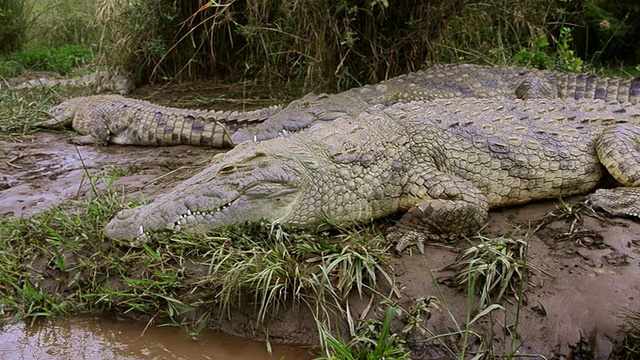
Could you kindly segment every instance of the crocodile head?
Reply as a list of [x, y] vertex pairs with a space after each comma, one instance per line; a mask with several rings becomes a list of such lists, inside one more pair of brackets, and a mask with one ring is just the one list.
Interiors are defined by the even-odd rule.
[[82, 106], [82, 98], [73, 98], [64, 101], [61, 103], [51, 108], [49, 111], [54, 117], [56, 119], [61, 122], [71, 121], [74, 117], [77, 110], [79, 106]]
[[77, 114], [84, 114], [90, 110], [88, 109], [94, 109], [104, 104], [112, 104], [122, 102], [124, 98], [122, 96], [110, 94], [111, 95], [98, 95], [82, 97], [70, 98], [55, 106], [49, 109], [49, 113], [53, 115], [53, 120], [40, 123], [35, 126], [47, 127], [71, 124]]
[[82, 113], [83, 110], [89, 102], [90, 97], [80, 97], [68, 99], [50, 109], [49, 112], [53, 117], [52, 119], [35, 124], [36, 127], [51, 128], [62, 126], [71, 126], [77, 113]]
[[120, 72], [114, 74], [107, 72], [106, 73], [98, 77], [95, 91], [96, 93], [111, 92], [116, 93], [122, 95], [126, 95], [132, 92], [135, 88], [135, 84], [132, 79], [128, 76]]
[[110, 238], [118, 240], [144, 240], [148, 234], [165, 230], [172, 230], [192, 233], [228, 225], [239, 224], [264, 219], [274, 223], [283, 223], [288, 222], [305, 211], [300, 195], [303, 190], [299, 160], [292, 156], [263, 151], [262, 143], [247, 142], [230, 152], [216, 156], [212, 165], [200, 173], [179, 185], [171, 191], [159, 197], [151, 204], [119, 212], [105, 228], [105, 234]]
[[250, 128], [241, 129], [232, 135], [232, 141], [236, 144], [249, 140], [257, 141], [264, 140], [281, 136], [287, 137], [291, 134], [305, 129], [320, 121], [331, 121], [343, 116], [351, 116], [353, 112], [353, 104], [345, 103], [344, 98], [329, 95], [324, 93], [322, 94], [309, 93], [300, 99], [292, 102], [286, 107], [270, 117], [262, 123], [254, 127]]

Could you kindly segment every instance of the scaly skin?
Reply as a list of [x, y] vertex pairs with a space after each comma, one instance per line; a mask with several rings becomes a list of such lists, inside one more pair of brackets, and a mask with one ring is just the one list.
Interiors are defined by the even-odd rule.
[[[363, 223], [398, 212], [406, 212], [389, 234], [389, 239], [396, 242], [398, 252], [413, 242], [472, 234], [485, 223], [490, 208], [526, 203], [533, 200], [585, 193], [593, 190], [604, 176], [603, 165], [623, 186], [634, 187], [640, 186], [640, 111], [637, 107], [598, 101], [522, 100], [472, 100], [456, 99], [403, 104], [369, 109], [356, 118], [342, 118], [330, 123], [323, 123], [287, 138], [278, 138], [261, 142], [246, 142], [224, 154], [218, 155], [211, 166], [148, 205], [120, 212], [104, 229], [108, 237], [122, 240], [145, 239], [149, 234], [167, 229], [192, 232], [263, 219], [276, 223], [313, 230], [325, 228], [328, 222], [340, 226]], [[620, 189], [636, 193], [638, 189]]]
[[275, 107], [245, 112], [191, 110], [163, 107], [144, 101], [126, 98], [118, 95], [98, 95], [69, 99], [51, 109], [54, 119], [36, 124], [35, 126], [48, 128], [66, 125], [71, 125], [75, 131], [84, 136], [73, 138], [72, 142], [81, 145], [93, 144], [97, 145], [118, 144], [163, 146], [185, 144], [224, 148], [232, 146], [229, 134], [241, 124], [261, 121], [280, 109]]
[[14, 89], [29, 89], [37, 87], [52, 87], [56, 86], [73, 87], [87, 87], [92, 89], [95, 94], [109, 92], [124, 95], [131, 93], [135, 88], [135, 84], [129, 77], [121, 73], [115, 73], [107, 71], [98, 71], [90, 74], [69, 78], [40, 78], [19, 83], [12, 85], [6, 82], [0, 86], [3, 89], [13, 88]]
[[555, 99], [599, 99], [609, 101], [638, 103], [640, 98], [640, 80], [600, 77], [592, 75], [580, 75], [514, 67], [494, 67], [463, 64], [442, 66], [400, 76], [374, 85], [368, 85], [336, 94], [309, 94], [289, 105], [262, 123], [253, 128], [241, 129], [231, 136], [235, 144], [248, 140], [262, 140], [299, 131], [319, 122], [334, 120], [341, 116], [357, 116], [369, 107], [380, 104], [389, 105], [414, 101], [453, 98], [533, 99], [538, 98]]

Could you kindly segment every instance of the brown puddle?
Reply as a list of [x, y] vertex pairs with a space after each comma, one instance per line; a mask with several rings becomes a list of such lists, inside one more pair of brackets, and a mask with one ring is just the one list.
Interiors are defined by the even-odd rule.
[[302, 359], [313, 359], [311, 355], [303, 350], [281, 345], [272, 345], [272, 355], [267, 352], [265, 343], [229, 336], [208, 330], [203, 331], [197, 340], [192, 340], [179, 328], [150, 326], [145, 330], [145, 323], [133, 323], [97, 317], [83, 316], [40, 321], [31, 326], [22, 322], [0, 326], [0, 358], [5, 359], [120, 359], [124, 360], [143, 359], [205, 359], [212, 360], [235, 359], [239, 360]]

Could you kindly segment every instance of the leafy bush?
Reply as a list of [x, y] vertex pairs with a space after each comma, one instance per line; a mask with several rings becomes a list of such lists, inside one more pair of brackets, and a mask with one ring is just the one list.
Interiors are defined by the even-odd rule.
[[25, 68], [40, 71], [55, 71], [64, 74], [68, 73], [74, 68], [89, 64], [93, 59], [93, 53], [87, 48], [77, 45], [68, 45], [56, 48], [39, 48], [31, 50], [26, 50], [16, 53], [12, 57], [15, 61], [21, 64]]
[[585, 0], [577, 3], [581, 5], [577, 12], [567, 20], [575, 24], [580, 31], [575, 32], [575, 48], [579, 50], [579, 55], [590, 61], [599, 61], [608, 62], [612, 61], [636, 64], [640, 63], [640, 48], [635, 45], [640, 34], [640, 3], [635, 0]]
[[0, 78], [9, 78], [18, 76], [23, 73], [24, 69], [18, 62], [11, 60], [0, 59]]
[[532, 66], [539, 69], [545, 69], [548, 67], [551, 57], [546, 53], [547, 49], [550, 45], [545, 34], [532, 39], [531, 44], [528, 48], [523, 48], [513, 55], [516, 62], [516, 64], [520, 66]]
[[560, 35], [556, 45], [556, 49], [555, 54], [550, 54], [550, 44], [547, 38], [544, 34], [534, 38], [530, 41], [531, 43], [528, 48], [523, 48], [513, 55], [517, 65], [524, 66], [531, 66], [540, 69], [547, 69], [574, 72], [579, 73], [583, 71], [584, 65], [582, 59], [578, 58], [572, 48], [574, 42], [571, 28], [564, 26], [560, 28]]

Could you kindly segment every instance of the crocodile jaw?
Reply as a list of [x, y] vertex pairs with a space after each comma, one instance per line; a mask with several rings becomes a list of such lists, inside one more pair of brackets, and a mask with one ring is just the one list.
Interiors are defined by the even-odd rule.
[[276, 161], [264, 161], [250, 155], [238, 162], [231, 155], [227, 162], [224, 158], [207, 169], [179, 185], [170, 192], [159, 197], [151, 204], [119, 212], [105, 227], [105, 236], [115, 240], [142, 240], [147, 238], [149, 234], [166, 230], [194, 233], [210, 230], [227, 225], [237, 225], [252, 221], [267, 220], [273, 223], [282, 223], [287, 221], [299, 200], [301, 191], [299, 179], [288, 166]]

